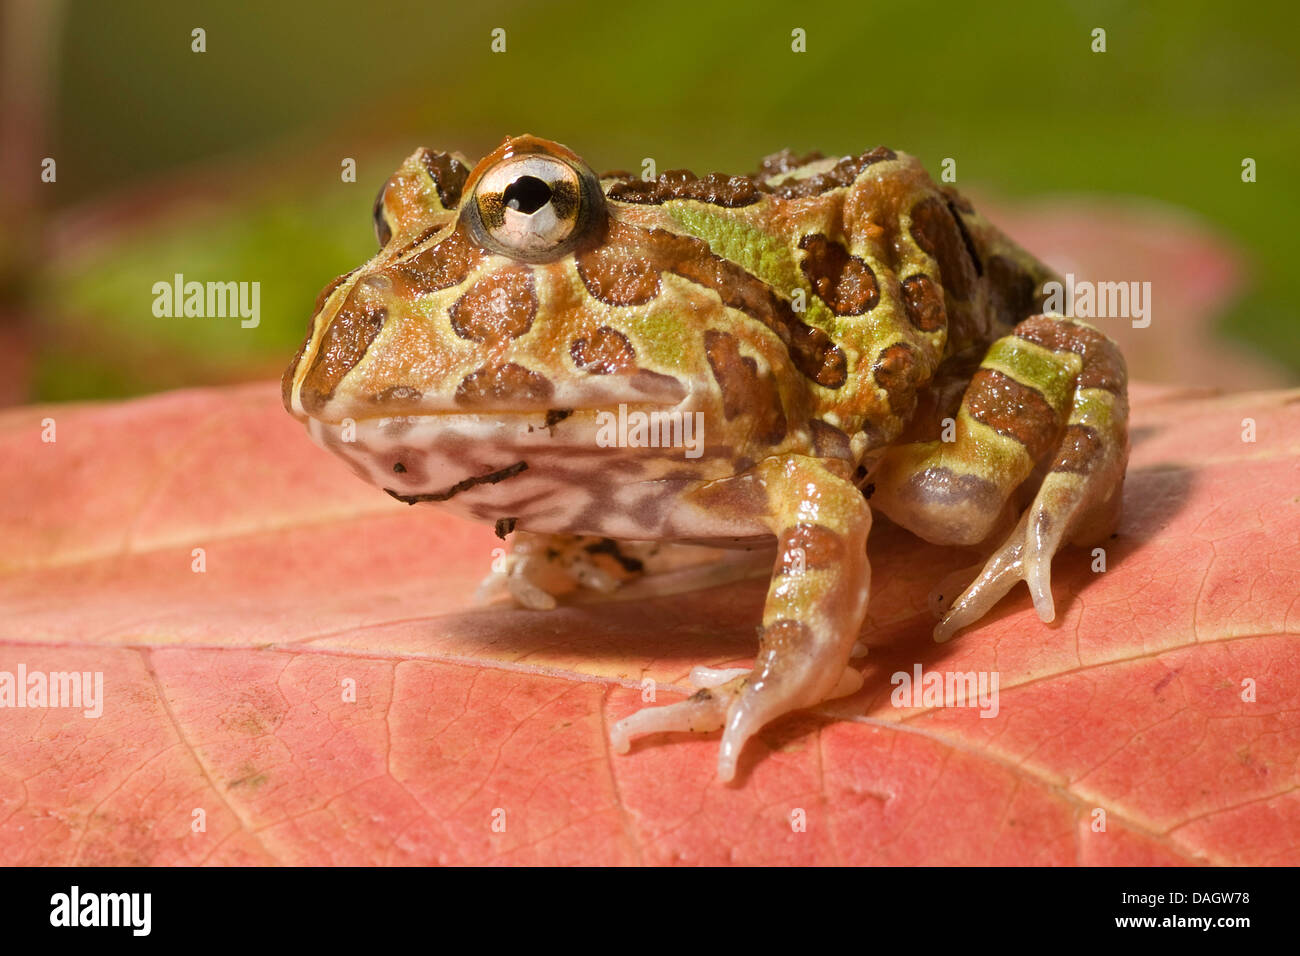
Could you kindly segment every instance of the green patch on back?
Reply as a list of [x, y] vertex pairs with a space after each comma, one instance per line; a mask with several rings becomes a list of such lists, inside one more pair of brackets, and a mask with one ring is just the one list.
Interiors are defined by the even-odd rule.
[[665, 204], [665, 209], [674, 221], [690, 233], [706, 241], [714, 253], [738, 265], [773, 289], [780, 295], [788, 298], [795, 289], [803, 289], [805, 308], [795, 313], [807, 324], [827, 330], [838, 339], [847, 333], [845, 320], [838, 317], [814, 294], [805, 276], [796, 263], [788, 243], [779, 236], [763, 231], [737, 216], [717, 213], [696, 203], [679, 202]]

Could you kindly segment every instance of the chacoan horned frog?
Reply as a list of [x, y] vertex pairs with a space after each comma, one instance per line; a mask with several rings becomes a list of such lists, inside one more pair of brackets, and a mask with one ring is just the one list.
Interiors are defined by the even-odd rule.
[[625, 753], [632, 737], [658, 732], [723, 730], [717, 775], [730, 781], [745, 741], [770, 720], [858, 689], [862, 676], [849, 665], [870, 594], [866, 544], [873, 508], [930, 543], [983, 548], [988, 560], [944, 611], [934, 633], [939, 641], [982, 617], [1017, 581], [1026, 580], [1040, 619], [1052, 621], [1051, 560], [1063, 543], [1090, 544], [1109, 535], [1117, 521], [1128, 448], [1125, 366], [1113, 342], [1083, 323], [1041, 313], [1043, 283], [1057, 277], [989, 224], [954, 189], [937, 187], [915, 158], [881, 147], [847, 159], [770, 155], [752, 177], [670, 171], [651, 181], [617, 173], [597, 177], [575, 153], [551, 141], [512, 137], [471, 169], [458, 155], [420, 149], [387, 181], [375, 205], [378, 255], [322, 291], [305, 342], [283, 377], [283, 402], [319, 443], [345, 458], [360, 475], [405, 503], [432, 502], [515, 535], [505, 587], [525, 607], [553, 606], [544, 582], [559, 569], [584, 586], [608, 589], [619, 582], [595, 560], [613, 558], [630, 573], [662, 542], [749, 546], [775, 540], [777, 552], [752, 671], [710, 673], [687, 700], [641, 710], [613, 726], [613, 745]]

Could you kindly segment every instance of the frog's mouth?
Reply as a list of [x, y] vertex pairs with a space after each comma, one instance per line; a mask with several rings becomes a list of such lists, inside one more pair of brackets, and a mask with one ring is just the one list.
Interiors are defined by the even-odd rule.
[[469, 477], [453, 485], [445, 491], [427, 493], [403, 494], [389, 488], [382, 489], [389, 495], [399, 501], [409, 504], [415, 504], [425, 502], [443, 502], [449, 500], [459, 493], [483, 484], [495, 484], [516, 476], [527, 470], [527, 462], [522, 460], [514, 464], [483, 475]]

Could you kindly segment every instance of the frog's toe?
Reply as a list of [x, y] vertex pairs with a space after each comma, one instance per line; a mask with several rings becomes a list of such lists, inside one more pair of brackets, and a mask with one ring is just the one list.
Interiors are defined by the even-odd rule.
[[[719, 752], [717, 775], [720, 782], [729, 782], [734, 779], [738, 760], [748, 740], [770, 722], [794, 710], [810, 705], [806, 687], [792, 682], [765, 680], [761, 678], [747, 682], [727, 714], [725, 729]], [[828, 700], [850, 695], [857, 692], [863, 685], [862, 673], [853, 667], [844, 667], [836, 684], [822, 699]]]
[[714, 668], [703, 666], [696, 666], [690, 671], [689, 680], [692, 686], [697, 689], [715, 688], [725, 684], [739, 677], [743, 677], [750, 672], [750, 668]]
[[[934, 641], [944, 642], [959, 630], [978, 621], [1020, 580], [1025, 579], [1025, 531], [1028, 521], [1028, 512], [1006, 541], [988, 560], [972, 582], [961, 592], [948, 608], [934, 629]], [[1050, 622], [1055, 615], [1050, 586], [1050, 555], [1045, 566], [1035, 580], [1038, 590], [1034, 594], [1035, 605], [1044, 622]]]
[[633, 738], [659, 733], [681, 732], [706, 733], [722, 728], [729, 706], [746, 678], [742, 676], [731, 679], [729, 683], [701, 689], [690, 697], [672, 704], [644, 708], [614, 724], [610, 732], [611, 747], [618, 753], [627, 754]]

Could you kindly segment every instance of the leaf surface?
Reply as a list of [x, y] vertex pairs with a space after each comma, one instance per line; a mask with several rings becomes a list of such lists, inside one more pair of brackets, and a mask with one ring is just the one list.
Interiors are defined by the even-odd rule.
[[[747, 663], [766, 583], [757, 579], [672, 597], [571, 605], [549, 612], [471, 607], [470, 595], [499, 544], [490, 531], [426, 507], [404, 507], [357, 480], [284, 415], [272, 384], [170, 393], [120, 404], [13, 409], [0, 417], [0, 670], [103, 672], [102, 716], [65, 708], [0, 708], [7, 745], [0, 757], [0, 864], [348, 863], [1300, 863], [1300, 649], [1300, 394], [1283, 392], [1225, 395], [1144, 386], [1134, 389], [1134, 445], [1120, 533], [1106, 548], [1106, 572], [1093, 573], [1088, 552], [1068, 552], [1056, 561], [1057, 624], [1041, 626], [1020, 587], [983, 622], [942, 647], [930, 642], [926, 592], [945, 573], [970, 563], [971, 553], [926, 545], [881, 521], [869, 542], [875, 572], [865, 689], [853, 698], [773, 724], [745, 753], [738, 787], [713, 782], [717, 735], [649, 739], [619, 758], [606, 747], [607, 725], [641, 706], [643, 678], [655, 680], [660, 703], [683, 691], [692, 665]], [[998, 715], [967, 707], [893, 707], [891, 675], [923, 670], [997, 673]], [[42, 419], [54, 419], [58, 441], [41, 442]], [[1242, 419], [1255, 419], [1258, 440], [1242, 442]]]

